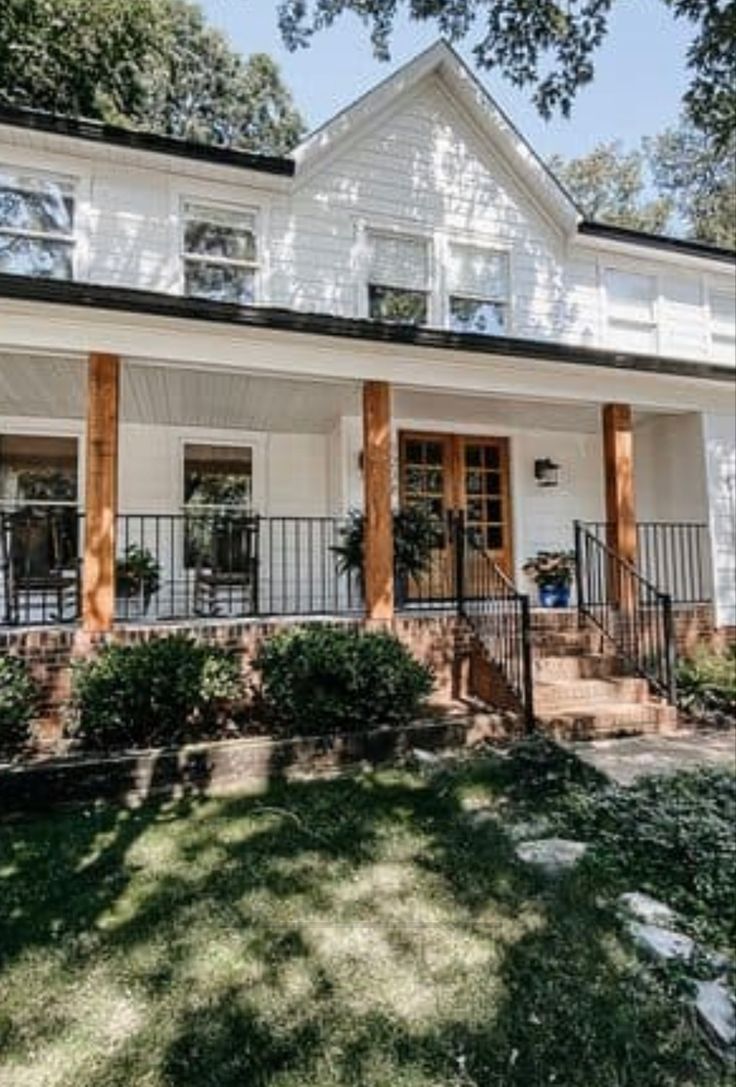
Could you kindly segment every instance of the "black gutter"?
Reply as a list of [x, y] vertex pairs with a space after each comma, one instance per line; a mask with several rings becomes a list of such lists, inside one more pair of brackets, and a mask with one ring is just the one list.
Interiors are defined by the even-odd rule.
[[150, 152], [290, 177], [294, 176], [295, 164], [291, 158], [265, 155], [114, 126], [94, 120], [81, 119], [17, 107], [2, 103], [0, 107], [0, 124], [29, 129], [142, 151]]
[[612, 241], [618, 241], [650, 248], [695, 256], [732, 264], [736, 262], [736, 251], [702, 242], [653, 234], [591, 220], [583, 220], [578, 227], [578, 232], [583, 235], [600, 237]]
[[736, 375], [731, 367], [680, 359], [673, 359], [570, 345], [557, 342], [453, 332], [439, 329], [422, 328], [269, 307], [241, 307], [236, 305], [130, 288], [0, 274], [0, 297], [180, 319], [367, 341], [410, 345], [426, 348], [546, 361], [708, 380], [733, 382]]

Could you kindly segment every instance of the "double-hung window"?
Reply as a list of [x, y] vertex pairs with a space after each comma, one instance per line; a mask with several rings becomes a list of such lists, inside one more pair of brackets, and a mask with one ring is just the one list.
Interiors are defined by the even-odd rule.
[[736, 315], [733, 295], [729, 292], [710, 290], [709, 299], [711, 330], [711, 354], [714, 359], [733, 364], [736, 360]]
[[447, 274], [449, 324], [451, 331], [491, 335], [505, 333], [509, 326], [509, 257], [507, 253], [466, 245], [451, 243], [448, 251]]
[[184, 208], [183, 254], [184, 272], [184, 292], [189, 296], [243, 305], [253, 304], [256, 299], [256, 280], [258, 268], [258, 250], [256, 217], [255, 212], [187, 203]]
[[384, 322], [414, 325], [424, 325], [428, 322], [429, 306], [429, 255], [428, 244], [425, 239], [371, 230], [367, 237], [369, 252], [368, 275], [368, 310], [370, 318]]
[[611, 269], [607, 269], [605, 275], [608, 321], [608, 338], [610, 346], [648, 352], [657, 351], [656, 299], [657, 285], [654, 276]]
[[11, 171], [0, 167], [0, 272], [13, 274], [60, 279], [73, 279], [75, 197], [73, 180], [48, 175]]

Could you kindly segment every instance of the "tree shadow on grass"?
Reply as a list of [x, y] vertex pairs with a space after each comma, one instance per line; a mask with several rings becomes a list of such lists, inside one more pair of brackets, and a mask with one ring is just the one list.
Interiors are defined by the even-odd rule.
[[494, 1087], [696, 1087], [727, 1082], [698, 1049], [682, 1011], [659, 984], [639, 974], [620, 945], [614, 916], [599, 906], [585, 870], [553, 885], [536, 879], [518, 864], [500, 822], [471, 830], [460, 804], [459, 780], [390, 773], [276, 786], [262, 796], [148, 805], [136, 812], [101, 811], [19, 827], [13, 864], [1, 878], [12, 890], [1, 936], [8, 965], [25, 951], [56, 945], [68, 970], [82, 974], [103, 960], [115, 968], [146, 1011], [128, 1038], [84, 1079], [84, 1087], [115, 1087], [144, 1081], [154, 1087], [334, 1087], [345, 1084], [384, 1087]]

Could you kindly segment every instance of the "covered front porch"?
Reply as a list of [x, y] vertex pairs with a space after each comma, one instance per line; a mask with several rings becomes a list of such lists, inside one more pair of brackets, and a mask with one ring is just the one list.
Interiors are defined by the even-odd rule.
[[[397, 611], [456, 609], [465, 597], [493, 596], [505, 581], [521, 596], [535, 591], [522, 571], [525, 560], [542, 550], [571, 551], [576, 547], [575, 522], [632, 565], [676, 606], [712, 602], [714, 587], [706, 453], [701, 412], [495, 391], [464, 392], [425, 388], [406, 382], [207, 368], [197, 363], [100, 353], [6, 352], [0, 355], [1, 623], [6, 626], [81, 624], [87, 631], [104, 632], [114, 625], [283, 616], [357, 616], [386, 621]], [[432, 557], [420, 577], [396, 577], [393, 553], [392, 510], [421, 507], [434, 521]], [[364, 511], [362, 569], [344, 560], [352, 511]]]

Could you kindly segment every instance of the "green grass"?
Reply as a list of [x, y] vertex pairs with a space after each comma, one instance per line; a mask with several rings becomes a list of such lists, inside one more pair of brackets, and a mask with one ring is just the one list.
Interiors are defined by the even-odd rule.
[[[516, 862], [506, 826], [519, 807], [513, 764], [490, 757], [429, 778], [406, 769], [327, 781], [276, 786], [264, 796], [150, 804], [134, 812], [105, 808], [0, 826], [0, 1084], [4, 1087], [535, 1087], [713, 1087], [729, 1080], [698, 1039], [676, 980], [643, 968], [621, 934], [604, 879], [593, 863], [556, 884], [544, 883]], [[479, 803], [492, 804], [498, 819], [471, 830], [465, 809]], [[549, 810], [557, 801], [533, 785]]]

